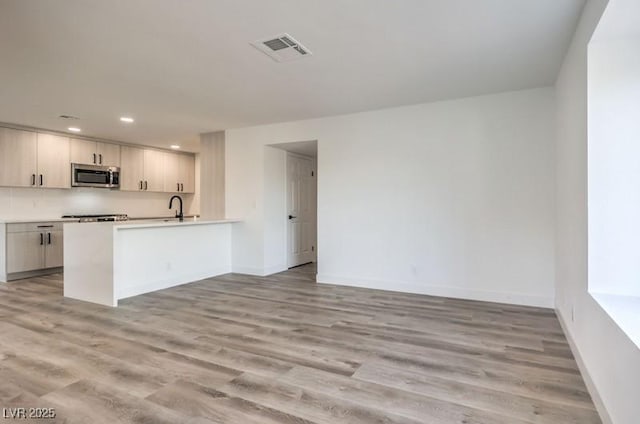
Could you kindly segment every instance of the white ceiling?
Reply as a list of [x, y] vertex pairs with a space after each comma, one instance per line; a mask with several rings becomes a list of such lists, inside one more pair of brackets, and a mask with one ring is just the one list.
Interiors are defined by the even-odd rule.
[[[77, 115], [84, 135], [166, 147], [177, 142], [187, 150], [197, 150], [197, 134], [223, 129], [332, 115], [553, 84], [585, 0], [187, 0], [0, 0], [0, 121], [64, 131], [70, 123], [56, 117], [62, 114]], [[287, 31], [314, 53], [306, 59], [279, 64], [249, 45], [252, 41]], [[119, 123], [118, 117], [128, 114], [137, 120], [132, 126]]]

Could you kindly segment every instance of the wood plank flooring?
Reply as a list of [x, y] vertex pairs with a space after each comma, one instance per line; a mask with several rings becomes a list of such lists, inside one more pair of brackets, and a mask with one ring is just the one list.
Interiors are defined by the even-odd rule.
[[317, 284], [313, 283], [316, 268], [312, 264], [265, 278], [231, 274], [121, 301], [121, 307], [111, 308], [62, 298], [62, 275], [28, 279], [0, 285], [0, 407], [56, 408], [57, 418], [37, 422], [82, 423], [319, 423], [548, 424], [591, 424], [600, 422], [553, 310]]

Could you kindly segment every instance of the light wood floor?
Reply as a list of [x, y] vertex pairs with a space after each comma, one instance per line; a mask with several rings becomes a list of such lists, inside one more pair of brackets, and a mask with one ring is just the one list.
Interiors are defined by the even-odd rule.
[[84, 423], [350, 423], [485, 423], [516, 424], [520, 423], [579, 424], [600, 423], [554, 312], [550, 310], [316, 284], [312, 283], [315, 268], [309, 265], [264, 279], [232, 274], [125, 300], [115, 309], [62, 298], [62, 276], [41, 277], [0, 285], [0, 402], [2, 407], [56, 407], [57, 422]]

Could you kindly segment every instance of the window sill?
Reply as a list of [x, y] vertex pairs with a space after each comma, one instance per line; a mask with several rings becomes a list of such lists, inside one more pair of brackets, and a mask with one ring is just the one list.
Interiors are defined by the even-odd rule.
[[632, 341], [640, 349], [640, 297], [636, 297], [601, 293], [595, 293], [591, 292], [590, 294], [603, 309]]

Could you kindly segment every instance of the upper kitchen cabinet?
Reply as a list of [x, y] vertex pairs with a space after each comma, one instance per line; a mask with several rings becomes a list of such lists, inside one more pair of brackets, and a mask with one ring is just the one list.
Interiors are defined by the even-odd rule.
[[0, 128], [0, 185], [18, 187], [70, 188], [69, 148], [69, 138], [60, 136], [6, 128]]
[[69, 138], [56, 135], [37, 133], [37, 165], [38, 173], [36, 182], [38, 187], [51, 188], [70, 188], [70, 145]]
[[140, 191], [144, 190], [144, 150], [145, 149], [127, 146], [122, 146], [121, 149], [120, 184], [120, 190], [127, 191]]
[[165, 171], [164, 152], [155, 150], [126, 146], [122, 146], [121, 154], [120, 185], [120, 190], [127, 191], [143, 191], [164, 192], [164, 177]]
[[116, 144], [107, 143], [78, 139], [71, 139], [71, 162], [73, 163], [90, 164], [119, 167], [121, 164], [121, 147]]
[[165, 152], [149, 149], [144, 149], [144, 191], [163, 192], [164, 190], [164, 158]]
[[195, 156], [191, 155], [181, 154], [179, 161], [179, 181], [181, 185], [181, 192], [190, 193], [195, 193]]
[[193, 155], [187, 154], [177, 154], [166, 152], [164, 160], [165, 165], [164, 182], [164, 192], [176, 192], [195, 193], [195, 159]]
[[0, 128], [0, 186], [23, 187], [29, 187], [34, 186], [37, 172], [37, 137], [35, 132], [11, 129], [9, 128]]
[[179, 173], [179, 155], [172, 153], [166, 152], [163, 154], [164, 166], [164, 192], [170, 192], [168, 193], [176, 192], [180, 192]]

